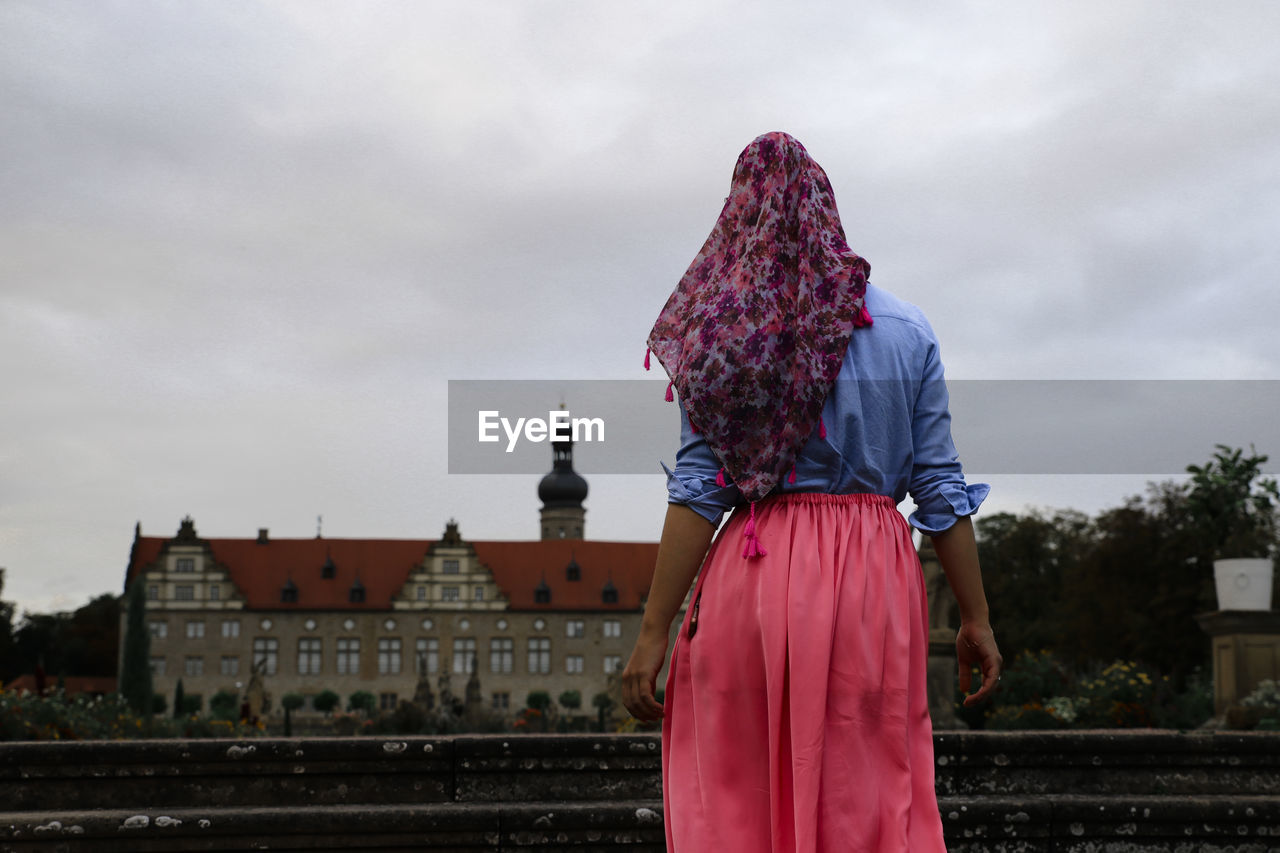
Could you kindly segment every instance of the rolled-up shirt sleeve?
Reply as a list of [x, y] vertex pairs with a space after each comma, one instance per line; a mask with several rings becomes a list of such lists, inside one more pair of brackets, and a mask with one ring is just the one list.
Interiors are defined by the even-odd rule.
[[957, 518], [974, 514], [989, 493], [990, 487], [983, 483], [966, 484], [950, 430], [949, 398], [943, 374], [943, 367], [935, 338], [931, 343], [912, 418], [913, 462], [909, 491], [917, 508], [909, 517], [911, 525], [927, 534], [941, 533], [955, 524]]
[[721, 464], [701, 435], [694, 433], [686, 412], [681, 404], [681, 445], [676, 457], [676, 464], [674, 470], [661, 463], [668, 478], [669, 503], [685, 505], [706, 519], [715, 527], [719, 527], [725, 512], [733, 508], [742, 497], [738, 488], [732, 482], [722, 487], [717, 485], [717, 476]]

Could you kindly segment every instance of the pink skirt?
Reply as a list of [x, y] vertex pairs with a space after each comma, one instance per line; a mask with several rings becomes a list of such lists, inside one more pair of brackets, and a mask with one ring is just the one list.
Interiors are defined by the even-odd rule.
[[946, 853], [934, 785], [934, 753], [926, 690], [928, 616], [922, 570], [907, 525], [890, 497], [787, 492], [756, 504], [756, 530], [767, 556], [742, 558], [745, 511], [735, 512], [710, 549], [694, 591], [696, 632], [689, 638], [690, 605], [674, 645], [666, 684], [662, 744], [664, 805], [668, 850], [677, 853], [729, 850], [742, 853]]

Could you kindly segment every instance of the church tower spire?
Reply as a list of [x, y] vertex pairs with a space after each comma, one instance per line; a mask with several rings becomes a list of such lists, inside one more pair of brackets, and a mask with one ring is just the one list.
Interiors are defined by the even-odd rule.
[[553, 454], [553, 469], [541, 479], [537, 492], [543, 504], [541, 511], [541, 539], [583, 539], [585, 510], [581, 504], [588, 494], [587, 481], [573, 470], [572, 459], [572, 440], [568, 436], [551, 442]]

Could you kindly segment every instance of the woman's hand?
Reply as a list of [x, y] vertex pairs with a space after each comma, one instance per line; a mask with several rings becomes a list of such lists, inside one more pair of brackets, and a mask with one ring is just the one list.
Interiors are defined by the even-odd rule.
[[630, 659], [622, 674], [622, 693], [624, 706], [636, 718], [644, 722], [656, 721], [663, 717], [663, 707], [655, 698], [657, 676], [664, 663], [668, 647], [668, 632], [642, 628]]
[[988, 622], [963, 622], [957, 634], [957, 656], [959, 663], [959, 687], [963, 693], [968, 694], [971, 685], [972, 667], [978, 665], [982, 674], [982, 685], [976, 693], [966, 696], [962, 703], [966, 706], [971, 706], [985, 700], [997, 686], [1002, 671], [1003, 659], [998, 650], [993, 631]]

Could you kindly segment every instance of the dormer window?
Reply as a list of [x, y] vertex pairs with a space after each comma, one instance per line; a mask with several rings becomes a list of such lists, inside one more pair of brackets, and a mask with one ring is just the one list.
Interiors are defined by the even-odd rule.
[[349, 603], [364, 603], [366, 599], [366, 591], [360, 581], [356, 578], [349, 592]]
[[566, 580], [572, 582], [581, 581], [581, 568], [572, 557], [566, 567]]
[[442, 566], [442, 570], [444, 574], [453, 574], [455, 575], [460, 573], [460, 561], [457, 559], [444, 559]]
[[298, 599], [298, 589], [291, 579], [286, 582], [281, 591], [281, 597], [280, 599], [282, 603], [297, 603]]
[[322, 579], [334, 579], [336, 571], [336, 566], [331, 556], [327, 556], [322, 568]]
[[602, 591], [602, 601], [606, 604], [614, 604], [618, 603], [618, 591], [610, 579], [606, 581]]
[[551, 601], [551, 590], [544, 580], [535, 588], [535, 603], [540, 604], [549, 604]]

